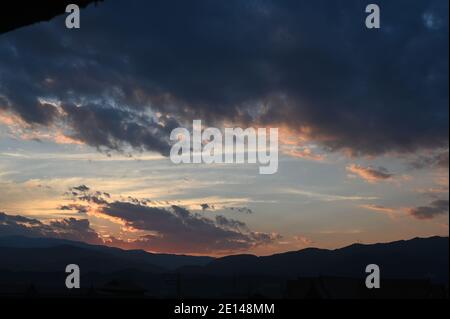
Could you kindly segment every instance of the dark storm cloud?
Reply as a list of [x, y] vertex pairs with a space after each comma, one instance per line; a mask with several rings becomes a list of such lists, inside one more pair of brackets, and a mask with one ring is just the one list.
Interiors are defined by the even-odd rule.
[[[253, 210], [247, 207], [225, 207], [223, 208], [231, 211], [247, 214], [252, 214], [254, 213]], [[211, 210], [212, 211], [216, 210], [216, 208], [214, 205], [206, 203], [204, 203], [199, 205], [200, 207], [203, 211]]]
[[203, 253], [218, 254], [227, 252], [247, 250], [253, 247], [274, 242], [279, 236], [275, 234], [269, 234], [253, 232], [242, 222], [221, 216], [217, 216], [215, 221], [189, 211], [179, 206], [174, 206], [170, 209], [159, 208], [124, 202], [113, 202], [102, 208], [101, 212], [106, 215], [122, 219], [128, 227], [152, 233], [141, 237], [133, 246], [153, 251], [179, 253]]
[[104, 147], [110, 150], [122, 150], [126, 144], [136, 149], [156, 151], [164, 155], [169, 155], [169, 147], [167, 135], [164, 126], [148, 118], [139, 115], [132, 111], [95, 105], [91, 105], [83, 107], [79, 107], [72, 105], [64, 105], [63, 109], [67, 116], [67, 121], [75, 132], [71, 137], [84, 142], [89, 145], [96, 147]]
[[86, 192], [90, 190], [90, 188], [88, 186], [84, 185], [80, 185], [78, 186], [72, 187], [71, 190], [83, 192]]
[[[55, 231], [53, 232], [61, 234], [59, 236], [66, 239], [75, 240], [91, 243], [101, 243], [103, 242], [99, 237], [97, 233], [90, 227], [90, 223], [88, 219], [83, 219], [67, 218], [69, 219], [56, 220], [49, 223], [50, 227]], [[55, 237], [55, 235], [51, 234], [51, 237]]]
[[449, 201], [447, 200], [436, 200], [432, 202], [427, 206], [422, 206], [410, 209], [409, 213], [416, 218], [419, 219], [425, 220], [430, 219], [443, 215], [448, 214], [449, 210]]
[[[140, 199], [129, 197], [114, 201], [110, 199], [110, 194], [92, 190], [84, 185], [70, 188], [72, 189], [85, 190], [81, 193], [65, 193], [75, 201], [82, 201], [83, 203], [100, 205], [96, 209], [99, 213], [122, 220], [126, 227], [146, 233], [135, 240], [127, 241], [112, 237], [104, 244], [129, 249], [141, 249], [160, 252], [181, 253], [223, 254], [235, 251], [244, 251], [257, 246], [273, 243], [281, 237], [277, 234], [268, 234], [253, 231], [243, 222], [220, 215], [212, 219], [190, 211], [183, 207], [175, 205], [166, 208], [150, 206], [153, 201], [146, 199]], [[80, 206], [88, 212], [89, 206], [74, 204], [59, 207], [70, 210], [75, 210]]]
[[232, 219], [230, 219], [220, 215], [216, 216], [216, 223], [221, 226], [226, 228], [239, 230], [244, 229], [244, 230], [248, 230], [246, 224], [240, 221]]
[[[128, 144], [139, 149], [154, 150], [164, 154], [167, 150], [165, 135], [179, 121], [200, 118], [209, 123], [225, 119], [245, 122], [257, 121], [263, 124], [286, 124], [293, 128], [309, 127], [311, 137], [330, 150], [346, 149], [358, 154], [379, 154], [389, 151], [405, 152], [448, 145], [448, 0], [378, 1], [382, 11], [382, 30], [367, 30], [364, 26], [366, 2], [353, 0], [319, 1], [278, 0], [227, 1], [182, 0], [129, 2], [116, 0], [103, 3], [97, 8], [92, 7], [82, 12], [82, 26], [80, 30], [65, 30], [62, 18], [0, 36], [0, 86], [1, 108], [13, 110], [29, 123], [47, 125], [62, 117], [74, 132], [72, 136], [94, 146], [116, 149]], [[161, 119], [172, 119], [164, 125], [142, 116], [148, 107], [160, 112]], [[54, 105], [38, 101], [38, 97], [53, 98], [62, 102], [63, 115]]]
[[249, 214], [253, 214], [254, 213], [253, 210], [247, 207], [229, 207], [230, 210], [233, 211], [241, 213]]
[[88, 219], [83, 219], [79, 220], [72, 218], [51, 221], [48, 223], [44, 223], [36, 219], [33, 219], [18, 215], [16, 216], [10, 215], [0, 212], [0, 236], [14, 236], [47, 237], [65, 239], [78, 241], [82, 241], [94, 244], [99, 244], [103, 242], [95, 231], [91, 228]]
[[67, 205], [63, 205], [59, 207], [60, 210], [65, 211], [75, 211], [80, 214], [85, 214], [89, 211], [89, 207], [87, 206], [75, 204], [71, 204]]

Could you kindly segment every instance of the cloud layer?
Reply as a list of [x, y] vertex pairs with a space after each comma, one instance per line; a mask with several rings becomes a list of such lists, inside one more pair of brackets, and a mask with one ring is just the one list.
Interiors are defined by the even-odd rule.
[[167, 132], [179, 122], [185, 122], [195, 117], [209, 123], [228, 121], [269, 125], [283, 125], [307, 133], [308, 137], [330, 150], [345, 150], [357, 154], [380, 154], [391, 151], [411, 152], [420, 148], [448, 147], [448, 0], [379, 1], [383, 18], [381, 31], [369, 31], [364, 26], [365, 4], [359, 1], [312, 1], [283, 0], [225, 1], [218, 3], [203, 0], [185, 1], [170, 0], [133, 3], [122, 1], [109, 1], [83, 11], [83, 26], [74, 33], [62, 27], [62, 18], [3, 35], [0, 40], [0, 108], [18, 114], [28, 125], [50, 127], [62, 124], [68, 136], [98, 148], [121, 149], [128, 147], [167, 153]]
[[92, 190], [87, 186], [82, 185], [71, 188], [68, 194], [75, 204], [61, 206], [60, 209], [70, 210], [84, 214], [92, 211], [104, 217], [112, 218], [120, 223], [125, 231], [139, 232], [139, 238], [135, 240], [124, 240], [112, 237], [106, 239], [106, 243], [124, 248], [143, 249], [158, 252], [175, 253], [220, 254], [249, 250], [258, 246], [270, 244], [279, 239], [280, 235], [252, 231], [244, 222], [218, 215], [214, 218], [206, 217], [198, 213], [192, 212], [182, 207], [174, 205], [167, 208], [151, 206], [152, 202], [148, 200], [143, 201], [133, 198], [118, 200], [110, 199], [111, 194]]
[[418, 219], [425, 220], [432, 219], [439, 216], [443, 215], [448, 214], [449, 210], [449, 201], [447, 200], [436, 200], [432, 202], [427, 206], [420, 206], [409, 210], [410, 215], [411, 215]]
[[85, 219], [79, 219], [71, 218], [51, 221], [48, 223], [44, 223], [38, 220], [18, 215], [10, 215], [0, 212], [0, 236], [17, 236], [40, 237], [47, 237], [72, 240], [85, 242], [93, 244], [102, 244], [103, 242], [95, 231], [90, 226], [89, 220]]

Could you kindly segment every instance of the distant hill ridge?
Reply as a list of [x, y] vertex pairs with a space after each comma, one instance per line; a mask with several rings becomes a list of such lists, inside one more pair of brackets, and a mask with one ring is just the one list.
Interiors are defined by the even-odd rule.
[[[1, 247], [18, 248], [27, 248], [42, 249], [51, 248], [59, 246], [70, 246], [99, 252], [117, 257], [124, 258], [130, 261], [137, 261], [171, 270], [188, 265], [202, 266], [210, 262], [213, 258], [209, 257], [166, 254], [155, 254], [140, 250], [125, 250], [113, 247], [98, 245], [93, 245], [82, 242], [62, 239], [50, 238], [36, 238], [21, 236], [6, 236], [4, 237], [0, 237], [0, 251]], [[0, 259], [0, 267], [3, 265]]]
[[429, 279], [435, 282], [448, 284], [449, 238], [445, 237], [418, 238], [378, 244], [355, 244], [339, 249], [331, 250], [312, 248], [260, 257], [252, 255], [234, 255], [218, 258], [149, 253], [138, 250], [127, 250], [66, 240], [47, 238], [31, 238], [18, 236], [0, 237], [0, 269], [31, 271], [53, 271], [66, 263], [81, 263], [85, 270], [102, 272], [123, 270], [132, 268], [141, 271], [156, 273], [175, 270], [180, 273], [195, 275], [233, 276], [244, 275], [286, 277], [292, 278], [322, 276], [362, 277], [366, 275], [364, 271], [367, 264], [376, 264], [380, 266], [382, 275], [387, 278], [408, 278]]

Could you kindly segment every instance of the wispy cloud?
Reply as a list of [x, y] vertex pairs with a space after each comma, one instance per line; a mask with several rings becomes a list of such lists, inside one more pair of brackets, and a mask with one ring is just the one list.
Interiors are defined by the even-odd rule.
[[378, 197], [370, 196], [366, 196], [344, 195], [338, 195], [321, 193], [292, 188], [286, 188], [281, 190], [281, 193], [296, 195], [304, 196], [310, 198], [322, 201], [330, 202], [335, 201], [355, 201], [374, 200]]
[[400, 212], [402, 211], [394, 208], [388, 207], [382, 205], [372, 204], [367, 204], [365, 205], [360, 205], [359, 207], [369, 210], [385, 214], [391, 218], [393, 218], [397, 217]]
[[359, 165], [353, 164], [351, 164], [346, 167], [347, 171], [358, 176], [367, 182], [372, 183], [376, 183], [376, 182], [389, 180], [395, 175], [391, 173], [388, 170], [383, 167], [373, 168], [375, 167], [364, 167]]

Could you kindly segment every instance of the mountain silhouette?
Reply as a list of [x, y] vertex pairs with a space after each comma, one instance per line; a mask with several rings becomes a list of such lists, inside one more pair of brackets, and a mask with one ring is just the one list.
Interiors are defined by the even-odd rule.
[[[35, 249], [39, 248], [43, 249], [48, 248], [53, 248], [61, 246], [68, 246], [83, 249], [87, 252], [92, 251], [127, 260], [129, 262], [137, 263], [140, 265], [152, 265], [171, 270], [184, 266], [190, 265], [199, 266], [205, 265], [214, 259], [210, 257], [164, 254], [155, 254], [140, 250], [125, 250], [113, 247], [98, 245], [91, 245], [86, 243], [62, 239], [48, 238], [35, 238], [20, 236], [6, 236], [4, 237], [0, 237], [0, 251], [2, 247], [17, 248], [31, 248]], [[45, 250], [39, 250], [40, 254]], [[0, 268], [2, 264], [0, 261]]]
[[364, 278], [366, 265], [377, 264], [380, 268], [382, 278], [429, 280], [433, 282], [448, 285], [448, 237], [417, 238], [382, 244], [365, 245], [357, 244], [334, 250], [311, 248], [290, 252], [261, 257], [250, 255], [237, 255], [218, 258], [162, 254], [153, 254], [138, 250], [126, 250], [66, 240], [47, 238], [32, 238], [17, 236], [0, 237], [0, 272], [55, 272], [64, 273], [66, 265], [74, 263], [79, 265], [83, 272], [106, 274], [116, 272], [126, 273], [128, 277], [135, 277], [141, 280], [150, 274], [164, 276], [168, 274], [180, 274], [186, 277], [210, 278], [225, 277], [243, 277], [247, 276], [292, 279], [303, 277], [313, 277], [328, 276], [352, 278]]
[[0, 247], [0, 268], [17, 271], [51, 272], [64, 271], [67, 265], [72, 264], [78, 264], [83, 271], [108, 272], [117, 271], [130, 268], [135, 269], [146, 269], [149, 273], [162, 272], [163, 268], [144, 262], [111, 255], [101, 251], [88, 249], [67, 245], [42, 248], [22, 248]]
[[280, 275], [288, 277], [303, 276], [301, 277], [331, 276], [354, 277], [366, 277], [365, 269], [368, 264], [376, 264], [380, 267], [383, 278], [424, 278], [441, 283], [448, 283], [448, 268], [449, 254], [448, 237], [432, 237], [430, 238], [416, 238], [411, 240], [399, 241], [383, 244], [375, 244], [371, 245], [355, 244], [344, 248], [333, 250], [310, 248], [298, 251], [279, 254], [263, 257], [259, 257], [248, 255], [238, 255], [215, 259], [203, 268], [202, 272], [217, 275]]
[[[326, 296], [345, 295], [341, 290], [352, 291], [347, 295], [366, 296], [364, 282], [366, 276], [365, 269], [368, 264], [376, 264], [380, 267], [382, 281], [387, 288], [391, 282], [392, 289], [384, 290], [382, 296], [404, 296], [412, 287], [421, 295], [428, 295], [433, 287], [430, 283], [448, 287], [448, 237], [419, 238], [388, 243], [367, 245], [357, 244], [334, 250], [311, 248], [268, 256], [236, 255], [217, 258], [162, 254], [154, 254], [138, 250], [126, 250], [66, 240], [47, 238], [31, 238], [18, 236], [0, 237], [0, 295], [14, 293], [21, 295], [33, 283], [39, 291], [60, 296], [69, 294], [64, 284], [66, 265], [74, 263], [81, 267], [83, 286], [97, 293], [111, 292], [107, 285], [112, 282], [138, 286], [149, 296], [176, 298], [180, 296], [211, 298], [230, 296], [237, 298], [245, 298], [254, 294], [277, 298], [285, 296], [312, 295], [307, 291], [312, 290], [323, 295], [323, 291], [327, 291]], [[439, 288], [444, 294], [446, 288]], [[309, 287], [305, 293], [299, 293]]]

